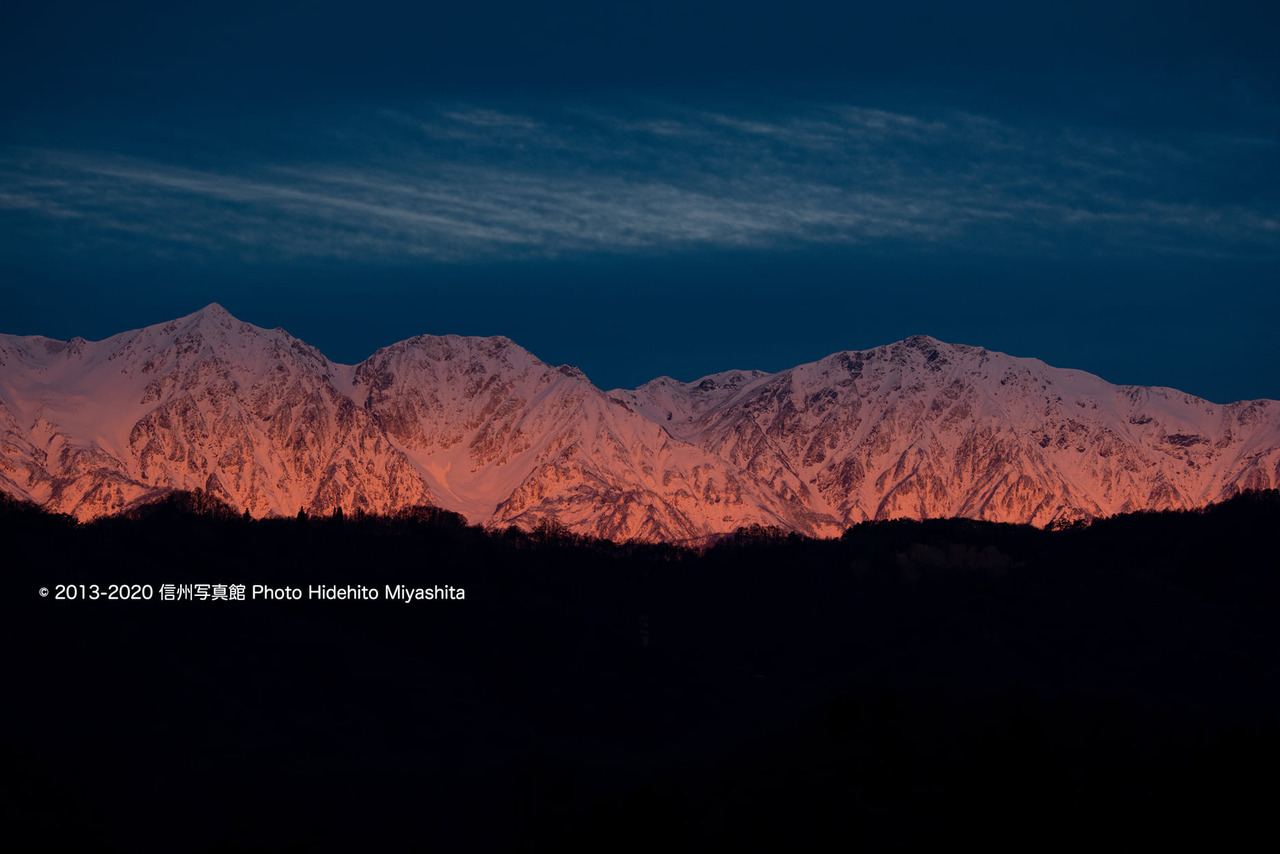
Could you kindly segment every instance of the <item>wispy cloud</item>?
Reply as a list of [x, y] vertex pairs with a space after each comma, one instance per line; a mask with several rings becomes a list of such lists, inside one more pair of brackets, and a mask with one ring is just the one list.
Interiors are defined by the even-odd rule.
[[660, 105], [622, 110], [561, 106], [528, 113], [457, 104], [412, 111], [385, 110], [346, 124], [306, 156], [234, 157], [196, 168], [194, 159], [46, 148], [0, 149], [0, 212], [15, 233], [36, 236], [56, 222], [73, 223], [81, 246], [115, 238], [150, 238], [157, 251], [193, 250], [263, 256], [471, 259], [591, 252], [659, 252], [701, 247], [768, 247], [894, 241], [918, 247], [963, 245], [992, 252], [1040, 251], [1241, 253], [1274, 252], [1280, 201], [1274, 194], [1241, 191], [1238, 159], [1274, 158], [1277, 144], [1255, 138], [1151, 139], [1070, 128], [1022, 128], [973, 114], [908, 115], [844, 105], [807, 106], [755, 115]]

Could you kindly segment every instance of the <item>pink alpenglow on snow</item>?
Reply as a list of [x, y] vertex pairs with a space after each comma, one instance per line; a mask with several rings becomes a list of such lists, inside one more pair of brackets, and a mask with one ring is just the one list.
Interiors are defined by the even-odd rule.
[[390, 510], [429, 503], [462, 513], [473, 523], [530, 528], [551, 519], [576, 532], [619, 540], [692, 541], [755, 523], [825, 537], [868, 519], [959, 517], [1040, 525], [1129, 511], [1199, 507], [1244, 490], [1280, 486], [1280, 403], [1266, 399], [1217, 405], [1171, 389], [1112, 385], [1090, 374], [920, 336], [872, 350], [840, 353], [781, 372], [729, 371], [687, 383], [661, 377], [633, 390], [600, 391], [576, 368], [547, 365], [505, 337], [419, 336], [379, 350], [357, 366], [340, 365], [284, 331], [259, 329], [212, 305], [187, 317], [95, 342], [0, 335], [0, 491], [84, 519], [123, 511], [173, 490], [202, 489], [255, 516]]

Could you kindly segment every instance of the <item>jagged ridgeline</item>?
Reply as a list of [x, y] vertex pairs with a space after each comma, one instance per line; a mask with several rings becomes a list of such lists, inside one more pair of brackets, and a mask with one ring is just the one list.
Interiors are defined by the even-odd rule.
[[848, 525], [871, 519], [956, 517], [1047, 526], [1124, 512], [1199, 507], [1243, 491], [1280, 485], [1280, 404], [1269, 399], [1218, 405], [1170, 389], [1112, 385], [1090, 374], [924, 337], [859, 352], [844, 352], [782, 372], [730, 371], [686, 384], [664, 377], [633, 390], [601, 391], [574, 367], [547, 365], [506, 338], [418, 337], [386, 347], [356, 366], [339, 365], [281, 329], [262, 330], [213, 305], [187, 317], [95, 342], [0, 335], [0, 491], [82, 519], [123, 512], [170, 491], [200, 489], [255, 517], [393, 512], [426, 503], [460, 513], [472, 524], [529, 529], [551, 522], [576, 533], [612, 539], [695, 543], [752, 524], [813, 536], [838, 536]]

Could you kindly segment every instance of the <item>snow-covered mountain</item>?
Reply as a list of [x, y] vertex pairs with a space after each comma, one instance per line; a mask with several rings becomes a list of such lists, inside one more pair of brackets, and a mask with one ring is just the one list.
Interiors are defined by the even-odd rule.
[[1112, 385], [1089, 373], [1053, 368], [1042, 362], [919, 337], [867, 351], [840, 353], [775, 374], [730, 371], [685, 384], [663, 377], [630, 392], [615, 392], [676, 436], [701, 446], [766, 482], [777, 495], [790, 496], [842, 525], [882, 518], [962, 517], [1039, 524], [1145, 509], [1192, 508], [1223, 499], [1243, 490], [1280, 485], [1280, 402], [1266, 400], [1217, 405], [1171, 389]]
[[852, 523], [872, 518], [958, 516], [1039, 524], [1137, 509], [1200, 506], [1245, 489], [1280, 485], [1280, 403], [1262, 400], [1220, 406], [1168, 389], [1113, 386], [1092, 375], [922, 337], [863, 352], [844, 352], [779, 373], [731, 371], [686, 384], [664, 377], [634, 390], [600, 391], [575, 368], [547, 365], [508, 339], [421, 336], [380, 350], [357, 366], [340, 366], [284, 331], [252, 327], [213, 305], [182, 319], [94, 342], [0, 335], [0, 490], [82, 518], [117, 512], [173, 489], [205, 489], [254, 515], [370, 511], [430, 503], [463, 513], [474, 523], [531, 527], [547, 519], [579, 532], [618, 539], [689, 540], [756, 523], [817, 535], [833, 535]]
[[576, 530], [610, 537], [679, 540], [754, 523], [814, 531], [806, 507], [790, 504], [713, 455], [677, 439], [590, 384], [576, 369], [546, 365], [505, 338], [418, 337], [379, 351], [359, 366], [339, 366], [282, 330], [264, 330], [237, 320], [214, 304], [186, 318], [95, 342], [0, 335], [0, 489], [83, 519], [120, 511], [169, 490], [202, 488], [255, 515], [364, 510], [375, 513], [426, 502], [463, 512], [471, 521], [532, 527], [547, 518]]
[[348, 393], [379, 422], [398, 450], [407, 455], [441, 506], [461, 512], [474, 522], [531, 527], [543, 520], [554, 520], [576, 531], [617, 539], [684, 540], [753, 523], [815, 531], [807, 506], [778, 497], [762, 483], [697, 446], [681, 440], [591, 384], [575, 367], [546, 365], [508, 339], [421, 336], [378, 351], [355, 369]]
[[435, 500], [407, 459], [397, 451], [371, 414], [357, 406], [341, 388], [349, 386], [352, 368], [331, 364], [320, 352], [280, 330], [264, 330], [239, 321], [214, 304], [188, 317], [94, 342], [77, 339], [65, 343], [39, 337], [0, 336], [0, 428], [4, 429], [0, 463], [0, 489], [83, 519], [119, 511], [168, 490], [202, 488], [255, 515], [295, 513], [302, 507], [382, 510]]

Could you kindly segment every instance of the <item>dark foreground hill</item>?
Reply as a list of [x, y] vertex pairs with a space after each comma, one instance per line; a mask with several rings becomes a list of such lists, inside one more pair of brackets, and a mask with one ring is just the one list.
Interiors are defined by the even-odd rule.
[[[683, 849], [746, 843], [791, 848], [838, 847], [904, 851], [974, 841], [995, 849], [1148, 849], [1162, 843], [1230, 845], [1269, 825], [1280, 746], [1280, 582], [1274, 532], [1280, 529], [1280, 492], [1252, 493], [1200, 512], [1129, 515], [1059, 532], [967, 521], [867, 523], [830, 542], [747, 529], [704, 552], [586, 540], [555, 528], [487, 534], [448, 512], [422, 508], [395, 516], [251, 521], [202, 496], [183, 496], [85, 526], [8, 501], [0, 505], [7, 633], [4, 830], [21, 850], [209, 851]], [[307, 599], [309, 587], [376, 589], [378, 600]], [[209, 599], [161, 601], [164, 585], [210, 584]], [[110, 584], [151, 585], [149, 600], [109, 601]], [[300, 590], [299, 600], [252, 598], [253, 585]], [[215, 585], [246, 585], [246, 601], [215, 599]], [[401, 587], [431, 591], [435, 599], [388, 598]], [[57, 599], [60, 585], [86, 585], [74, 600]]]

